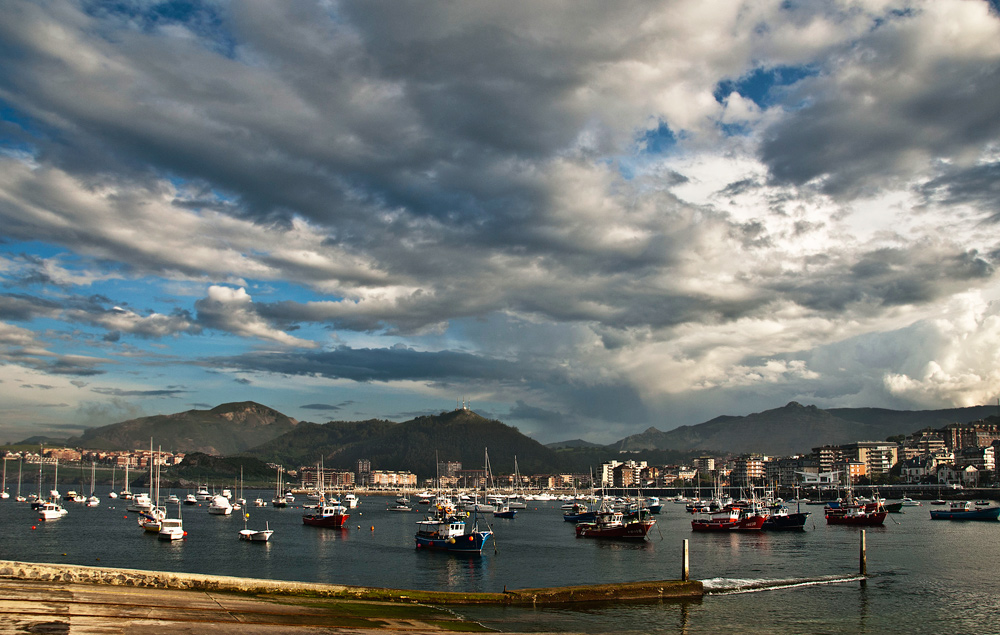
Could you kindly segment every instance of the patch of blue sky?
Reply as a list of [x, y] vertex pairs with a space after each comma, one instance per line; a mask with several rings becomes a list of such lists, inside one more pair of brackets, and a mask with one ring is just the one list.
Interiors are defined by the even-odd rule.
[[116, 22], [146, 33], [162, 32], [166, 27], [179, 26], [198, 36], [200, 41], [206, 48], [229, 58], [233, 58], [237, 44], [233, 35], [227, 28], [228, 20], [224, 14], [226, 3], [206, 2], [195, 0], [166, 0], [159, 2], [150, 2], [142, 0], [120, 0], [116, 2], [108, 2], [101, 0], [85, 0], [83, 7], [85, 12], [96, 19]]
[[71, 256], [71, 252], [68, 252], [65, 247], [40, 241], [30, 241], [6, 240], [0, 239], [0, 253], [15, 256], [22, 254], [29, 254], [35, 257], [45, 259], [60, 256]]
[[722, 104], [728, 96], [734, 92], [745, 98], [753, 101], [758, 107], [765, 109], [780, 101], [782, 90], [808, 77], [818, 74], [818, 68], [810, 65], [799, 66], [758, 67], [736, 79], [726, 79], [719, 82], [713, 92], [715, 99]]
[[718, 122], [717, 126], [723, 133], [727, 137], [747, 136], [751, 134], [753, 128], [747, 124], [743, 123], [726, 123]]
[[34, 155], [36, 151], [35, 141], [49, 135], [46, 127], [40, 122], [13, 106], [7, 101], [0, 99], [0, 147], [8, 154], [12, 154], [12, 151], [23, 154]]
[[990, 7], [994, 14], [1000, 17], [1000, 0], [987, 0]]

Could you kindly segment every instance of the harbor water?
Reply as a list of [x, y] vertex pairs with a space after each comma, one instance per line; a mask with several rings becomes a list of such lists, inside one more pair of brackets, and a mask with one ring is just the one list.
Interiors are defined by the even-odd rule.
[[[704, 581], [709, 592], [702, 600], [590, 605], [556, 608], [461, 607], [452, 610], [496, 630], [526, 632], [715, 633], [736, 628], [745, 633], [834, 633], [897, 632], [938, 634], [1000, 632], [997, 573], [1000, 556], [1000, 522], [931, 521], [929, 503], [890, 515], [884, 527], [866, 529], [868, 580], [859, 582], [859, 529], [826, 525], [821, 506], [803, 506], [812, 513], [803, 533], [692, 534], [685, 507], [667, 502], [647, 540], [639, 543], [578, 539], [556, 502], [532, 502], [511, 521], [485, 516], [496, 537], [478, 557], [415, 550], [413, 536], [421, 512], [387, 511], [395, 497], [366, 496], [343, 530], [324, 529], [302, 525], [300, 500], [287, 509], [250, 507], [227, 516], [209, 515], [206, 504], [180, 507], [187, 539], [165, 543], [138, 527], [135, 514], [126, 511], [126, 502], [105, 497], [97, 508], [67, 502], [68, 515], [56, 521], [41, 521], [28, 504], [0, 499], [0, 559], [198, 573], [378, 587], [466, 592], [680, 578], [683, 540], [689, 540], [691, 578]], [[250, 543], [236, 538], [245, 521], [250, 529], [271, 528], [275, 533], [269, 543]], [[247, 492], [247, 499], [270, 498], [271, 492]]]

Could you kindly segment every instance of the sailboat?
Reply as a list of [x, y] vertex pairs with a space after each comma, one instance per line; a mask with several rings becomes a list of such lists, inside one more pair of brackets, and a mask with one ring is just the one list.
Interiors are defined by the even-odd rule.
[[123, 499], [127, 500], [131, 500], [133, 496], [129, 489], [130, 484], [129, 481], [129, 469], [131, 457], [127, 457], [125, 464], [125, 480], [123, 485], [123, 489], [120, 491], [119, 496]]
[[527, 505], [523, 492], [521, 489], [521, 477], [518, 466], [516, 455], [514, 457], [513, 494], [508, 498], [507, 505], [510, 510], [527, 510]]
[[159, 505], [160, 495], [160, 467], [158, 458], [159, 450], [155, 456], [152, 452], [152, 440], [151, 438], [150, 451], [150, 455], [152, 463], [150, 467], [150, 492], [149, 496], [151, 503], [150, 508], [146, 511], [140, 512], [139, 524], [145, 531], [159, 533], [162, 527], [162, 522], [166, 515], [166, 508]]
[[3, 466], [2, 487], [0, 487], [0, 499], [6, 499], [10, 497], [9, 493], [7, 491], [6, 482], [7, 458], [8, 457], [4, 456], [3, 461]]
[[19, 462], [18, 480], [17, 493], [15, 499], [18, 502], [25, 502], [26, 498], [21, 494], [22, 470], [23, 462], [23, 457]]
[[86, 501], [86, 507], [94, 507], [99, 506], [100, 500], [95, 494], [95, 479], [96, 469], [95, 464], [92, 460], [91, 488], [90, 491], [90, 495]]
[[288, 506], [288, 502], [282, 493], [282, 470], [281, 466], [277, 466], [277, 476], [275, 497], [272, 500], [272, 506], [279, 508], [283, 508]]
[[118, 496], [114, 489], [115, 477], [116, 469], [116, 465], [114, 462], [112, 465], [112, 475], [111, 490], [107, 496], [112, 499], [116, 499]]
[[[478, 492], [474, 494], [473, 499], [463, 504], [463, 509], [468, 512], [491, 512], [495, 511], [495, 506], [487, 502], [485, 490], [484, 495], [483, 502], [480, 502]], [[488, 454], [488, 448], [485, 451], [485, 462], [484, 467], [485, 473], [484, 490], [488, 489], [492, 480], [490, 469]]]
[[[37, 509], [41, 520], [55, 520], [67, 515], [68, 511], [58, 503], [59, 497], [59, 493], [57, 490], [58, 460], [55, 461], [56, 468], [54, 482], [54, 489], [50, 491], [50, 500], [41, 502]], [[40, 467], [40, 475], [41, 473], [41, 465]]]

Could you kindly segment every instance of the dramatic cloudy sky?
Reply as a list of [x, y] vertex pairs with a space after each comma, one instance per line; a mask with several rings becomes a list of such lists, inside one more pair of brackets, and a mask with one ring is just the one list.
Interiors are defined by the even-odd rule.
[[544, 442], [573, 438], [605, 443], [652, 426], [665, 430], [724, 414], [743, 415], [788, 403], [920, 409], [995, 403], [1000, 389], [1000, 4], [995, 0], [722, 0], [636, 2], [323, 1], [0, 0], [0, 440], [67, 434], [128, 418], [252, 399], [310, 421], [404, 418], [452, 409], [464, 396], [479, 413], [501, 420]]

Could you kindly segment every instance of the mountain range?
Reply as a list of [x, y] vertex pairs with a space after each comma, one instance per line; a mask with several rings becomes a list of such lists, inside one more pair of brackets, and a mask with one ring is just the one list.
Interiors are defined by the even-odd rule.
[[481, 469], [489, 459], [493, 473], [513, 472], [515, 459], [521, 473], [586, 472], [601, 463], [624, 454], [656, 464], [682, 462], [701, 454], [721, 455], [754, 452], [775, 456], [806, 453], [816, 446], [869, 440], [878, 441], [924, 429], [969, 422], [998, 414], [995, 406], [916, 411], [858, 408], [821, 409], [792, 402], [783, 407], [744, 416], [721, 416], [700, 424], [662, 431], [653, 427], [604, 447], [579, 440], [543, 445], [513, 427], [463, 409], [413, 419], [402, 423], [378, 419], [351, 422], [333, 421], [324, 424], [300, 422], [255, 401], [221, 404], [210, 410], [197, 410], [138, 418], [88, 430], [81, 436], [65, 440], [66, 445], [92, 449], [140, 449], [149, 447], [150, 438], [163, 450], [221, 456], [239, 455], [264, 462], [280, 463], [289, 467], [314, 464], [322, 460], [327, 467], [354, 470], [359, 459], [369, 459], [372, 469], [413, 471], [421, 478], [434, 476], [438, 461], [459, 461], [465, 469]]

